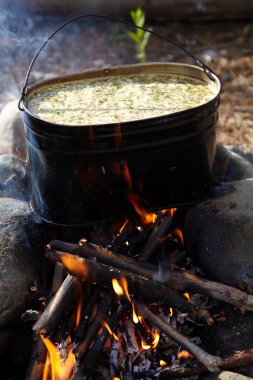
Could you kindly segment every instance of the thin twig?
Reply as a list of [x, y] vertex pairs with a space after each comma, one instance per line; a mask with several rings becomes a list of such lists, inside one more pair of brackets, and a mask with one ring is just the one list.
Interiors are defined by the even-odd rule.
[[145, 305], [136, 301], [134, 301], [135, 306], [138, 313], [148, 320], [153, 324], [161, 331], [165, 333], [175, 341], [184, 347], [190, 352], [211, 372], [219, 372], [220, 368], [219, 367], [223, 364], [222, 360], [218, 356], [214, 356], [208, 353], [181, 334], [177, 331], [155, 314]]

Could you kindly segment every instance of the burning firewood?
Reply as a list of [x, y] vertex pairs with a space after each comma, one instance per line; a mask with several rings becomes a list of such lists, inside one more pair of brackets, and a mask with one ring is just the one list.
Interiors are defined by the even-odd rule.
[[74, 301], [75, 296], [74, 293], [75, 288], [77, 279], [70, 275], [68, 275], [60, 287], [58, 291], [49, 303], [40, 317], [33, 327], [33, 331], [38, 331], [42, 334], [49, 335], [57, 324], [61, 316], [69, 307]]
[[152, 323], [157, 327], [158, 327], [160, 331], [163, 331], [174, 340], [181, 345], [190, 351], [210, 372], [219, 372], [219, 368], [222, 364], [222, 360], [219, 357], [211, 355], [185, 337], [156, 315], [150, 311], [148, 307], [136, 301], [134, 301], [137, 311], [141, 315]]
[[[243, 311], [253, 311], [253, 295], [248, 294], [238, 289], [222, 284], [201, 278], [185, 271], [172, 271], [168, 269], [167, 274], [169, 278], [169, 286], [174, 289], [183, 291], [186, 289], [193, 291], [201, 292], [219, 300], [229, 303], [239, 308]], [[143, 263], [143, 265], [137, 260], [129, 257], [125, 257], [119, 254], [116, 254], [106, 249], [87, 242], [82, 245], [77, 245], [56, 241], [52, 241], [49, 246], [54, 250], [57, 250], [81, 256], [86, 259], [92, 257], [96, 258], [97, 262], [99, 263], [108, 265], [114, 268], [123, 269], [128, 272], [140, 275], [153, 281], [153, 279], [157, 272], [157, 268], [148, 264]], [[60, 251], [54, 255], [57, 256], [61, 256]], [[156, 282], [156, 286], [160, 286]], [[47, 253], [50, 257], [50, 252]]]
[[107, 294], [106, 292], [103, 300], [99, 306], [95, 316], [93, 320], [92, 320], [86, 333], [82, 341], [77, 347], [74, 351], [76, 356], [79, 360], [82, 359], [87, 352], [93, 340], [97, 334], [101, 327], [103, 321], [105, 320], [108, 313], [113, 300], [113, 294], [108, 292]]
[[187, 300], [175, 291], [169, 288], [164, 285], [154, 281], [153, 279], [145, 277], [141, 275], [126, 271], [90, 260], [64, 252], [54, 251], [50, 251], [46, 253], [48, 257], [63, 263], [69, 273], [77, 277], [94, 282], [100, 285], [110, 287], [113, 278], [120, 278], [123, 276], [127, 279], [129, 286], [131, 292], [139, 294], [144, 298], [155, 302], [159, 301], [169, 305], [169, 306], [176, 305], [181, 310], [187, 312], [193, 312], [194, 308]]
[[[176, 244], [181, 247], [179, 232], [175, 232], [169, 214], [163, 215], [161, 211], [154, 225], [153, 232], [149, 230], [147, 243], [142, 242], [141, 254], [136, 257], [118, 253], [106, 248], [90, 243], [83, 239], [78, 245], [55, 240], [49, 244], [46, 255], [61, 266], [69, 273], [60, 286], [62, 272], [54, 282], [59, 288], [34, 326], [34, 330], [52, 336], [52, 341], [42, 336], [43, 342], [55, 352], [63, 347], [66, 353], [47, 355], [43, 379], [50, 379], [52, 355], [56, 355], [58, 362], [62, 356], [69, 374], [68, 380], [93, 379], [93, 375], [102, 378], [121, 378], [123, 373], [133, 379], [137, 379], [144, 374], [148, 378], [163, 379], [190, 376], [208, 371], [216, 372], [225, 367], [225, 362], [220, 357], [211, 355], [190, 339], [186, 329], [186, 335], [178, 330], [178, 326], [185, 324], [187, 320], [195, 321], [200, 319], [208, 323], [210, 316], [207, 304], [194, 304], [182, 292], [196, 291], [229, 303], [246, 310], [253, 310], [253, 296], [231, 287], [206, 280], [184, 270], [170, 270], [168, 261], [161, 272], [158, 265], [146, 261], [175, 233], [177, 234]], [[165, 368], [152, 367], [152, 361], [157, 360], [154, 355], [167, 347], [174, 352], [178, 344], [194, 356], [191, 360], [198, 360], [202, 365], [176, 368], [171, 358], [171, 365], [164, 362]], [[137, 228], [125, 221], [124, 226], [115, 241], [110, 247], [123, 247], [125, 253], [130, 234], [135, 240]], [[84, 306], [78, 313], [78, 324], [73, 328], [73, 320], [76, 308], [75, 289], [81, 283], [81, 294], [85, 287], [86, 299], [79, 302]], [[107, 371], [102, 370], [106, 366], [103, 360], [107, 357], [108, 362]], [[170, 249], [175, 243], [170, 240], [168, 245]], [[111, 291], [112, 283], [118, 298]], [[161, 345], [155, 350], [161, 336]], [[103, 359], [99, 361], [99, 366], [96, 365], [100, 355]], [[64, 370], [64, 364], [60, 364], [60, 369]], [[42, 360], [40, 373], [44, 365]], [[69, 341], [68, 348], [65, 344]], [[40, 374], [38, 379], [42, 379]]]
[[[155, 378], [158, 380], [176, 379], [189, 377], [203, 374], [209, 371], [204, 365], [199, 365], [192, 367], [185, 367], [165, 368], [161, 370], [159, 374]], [[221, 360], [223, 361], [222, 365], [220, 367], [221, 370], [233, 370], [239, 368], [248, 366], [253, 364], [253, 348], [249, 348], [249, 349], [241, 351], [237, 351], [231, 355]]]
[[113, 313], [108, 323], [108, 327], [104, 327], [102, 331], [96, 338], [91, 348], [88, 352], [84, 359], [79, 367], [77, 374], [75, 376], [74, 380], [82, 379], [82, 374], [85, 374], [87, 376], [91, 375], [94, 372], [96, 361], [101, 353], [106, 341], [110, 334], [109, 330], [115, 329], [115, 327], [119, 321], [126, 308], [126, 304], [125, 306], [120, 305], [114, 314]]

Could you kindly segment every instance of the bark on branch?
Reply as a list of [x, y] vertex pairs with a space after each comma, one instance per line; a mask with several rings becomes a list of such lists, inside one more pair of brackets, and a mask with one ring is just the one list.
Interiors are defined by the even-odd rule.
[[[223, 284], [201, 278], [189, 273], [181, 271], [172, 271], [168, 269], [166, 272], [166, 278], [161, 278], [160, 281], [166, 282], [169, 287], [179, 291], [193, 291], [203, 293], [216, 299], [233, 305], [239, 308], [243, 311], [253, 311], [253, 296], [236, 288]], [[50, 247], [56, 250], [69, 252], [69, 253], [80, 256], [87, 259], [91, 257], [95, 258], [100, 263], [132, 273], [137, 274], [151, 280], [157, 277], [158, 270], [155, 266], [139, 261], [135, 259], [118, 254], [117, 255], [111, 251], [99, 246], [86, 242], [82, 245], [66, 243], [59, 241], [54, 241], [50, 243]]]
[[205, 351], [200, 347], [193, 343], [187, 338], [181, 334], [167, 323], [165, 322], [159, 317], [150, 310], [147, 306], [136, 301], [134, 301], [137, 312], [154, 325], [161, 331], [165, 333], [175, 341], [181, 345], [194, 355], [210, 372], [219, 372], [219, 368], [222, 364], [222, 360], [218, 356], [214, 356], [210, 354]]

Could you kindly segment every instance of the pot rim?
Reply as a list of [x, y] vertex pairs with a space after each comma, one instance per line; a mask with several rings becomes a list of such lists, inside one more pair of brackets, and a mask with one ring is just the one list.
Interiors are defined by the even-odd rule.
[[[219, 97], [221, 90], [221, 83], [217, 75], [212, 72], [213, 82], [207, 75], [204, 69], [198, 66], [186, 63], [170, 62], [166, 62], [162, 63], [158, 62], [150, 62], [152, 63], [138, 64], [132, 64], [108, 67], [106, 67], [99, 69], [91, 69], [79, 72], [68, 74], [61, 76], [55, 76], [49, 79], [40, 81], [27, 88], [26, 96], [23, 103], [24, 111], [33, 119], [48, 126], [52, 126], [63, 128], [78, 128], [83, 129], [92, 127], [115, 126], [115, 124], [119, 124], [122, 126], [130, 126], [134, 124], [152, 121], [156, 120], [171, 119], [182, 116], [183, 117], [194, 112], [194, 113], [199, 111], [215, 101]], [[208, 83], [215, 83], [216, 87], [216, 95], [209, 101], [198, 106], [180, 111], [152, 117], [122, 122], [101, 124], [62, 124], [45, 120], [35, 115], [29, 110], [28, 99], [30, 94], [42, 87], [52, 84], [68, 82], [76, 80], [102, 79], [111, 76], [125, 76], [135, 74], [143, 74], [146, 73], [150, 74], [155, 73], [159, 73], [177, 75], [183, 75], [187, 77], [202, 80]], [[166, 68], [183, 69], [183, 71], [189, 69], [190, 73], [171, 72], [156, 71], [157, 68], [161, 69]], [[200, 76], [189, 74], [194, 72]], [[140, 69], [142, 71], [134, 71]]]

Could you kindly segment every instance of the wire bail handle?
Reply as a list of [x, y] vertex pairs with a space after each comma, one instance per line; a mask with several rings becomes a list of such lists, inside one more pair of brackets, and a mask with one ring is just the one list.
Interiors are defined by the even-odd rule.
[[62, 29], [67, 25], [79, 19], [83, 18], [92, 17], [106, 19], [112, 21], [119, 22], [126, 25], [145, 31], [162, 39], [169, 42], [194, 60], [198, 66], [204, 70], [204, 71], [210, 80], [214, 81], [213, 73], [215, 75], [214, 71], [212, 70], [198, 58], [196, 57], [186, 49], [180, 45], [176, 42], [156, 32], [145, 27], [138, 26], [131, 22], [114, 17], [105, 15], [91, 14], [87, 14], [83, 15], [79, 15], [68, 20], [59, 26], [47, 39], [40, 47], [37, 52], [33, 58], [27, 71], [24, 84], [20, 90], [21, 96], [18, 103], [18, 107], [20, 111], [25, 111], [23, 106], [26, 99], [30, 74], [36, 60], [41, 52], [50, 40]]

